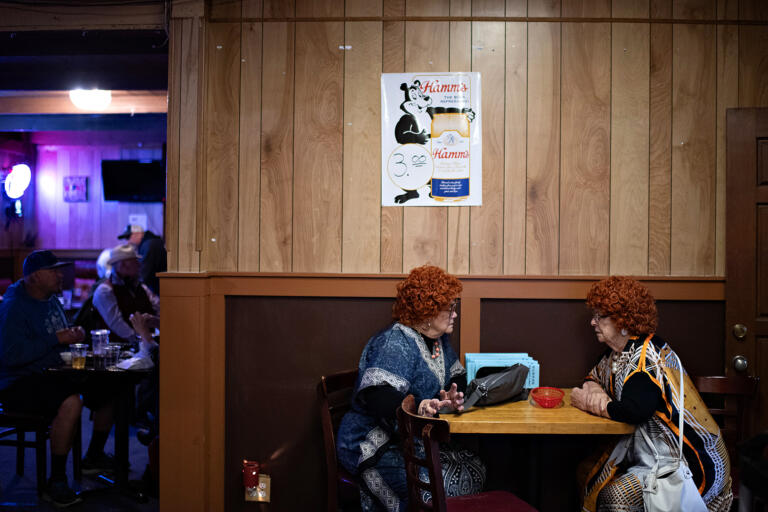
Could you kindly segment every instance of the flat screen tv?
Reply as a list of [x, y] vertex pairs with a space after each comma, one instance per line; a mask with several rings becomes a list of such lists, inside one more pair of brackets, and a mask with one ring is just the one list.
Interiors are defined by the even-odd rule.
[[165, 200], [166, 186], [166, 177], [165, 160], [102, 160], [101, 164], [104, 201], [136, 202], [161, 202]]

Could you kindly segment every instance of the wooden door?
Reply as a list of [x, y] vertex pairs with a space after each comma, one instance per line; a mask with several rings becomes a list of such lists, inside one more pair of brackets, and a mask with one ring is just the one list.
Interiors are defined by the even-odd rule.
[[726, 375], [746, 374], [759, 376], [761, 381], [750, 434], [768, 428], [768, 108], [744, 108], [727, 110], [726, 139], [727, 178], [726, 188]]

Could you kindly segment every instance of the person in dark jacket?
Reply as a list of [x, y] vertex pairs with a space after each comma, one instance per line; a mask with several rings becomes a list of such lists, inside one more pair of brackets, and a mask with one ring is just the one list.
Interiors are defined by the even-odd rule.
[[142, 226], [133, 224], [128, 224], [125, 229], [117, 238], [126, 240], [135, 247], [139, 256], [141, 263], [140, 278], [155, 294], [159, 294], [159, 281], [156, 274], [167, 270], [167, 254], [163, 240], [151, 231], [145, 231]]
[[60, 267], [69, 263], [60, 262], [51, 251], [34, 251], [23, 262], [23, 278], [9, 287], [0, 306], [0, 399], [9, 411], [46, 415], [50, 419], [51, 473], [43, 498], [60, 507], [72, 505], [83, 500], [68, 485], [64, 467], [83, 405], [80, 395], [84, 395], [85, 403], [94, 413], [94, 428], [92, 438], [82, 466], [85, 475], [114, 470], [114, 461], [104, 453], [103, 449], [113, 423], [113, 402], [109, 389], [98, 389], [86, 382], [45, 374], [45, 368], [62, 365], [63, 361], [60, 355], [69, 345], [83, 340], [85, 331], [80, 327], [69, 327], [63, 310], [55, 295], [61, 291], [63, 279]]

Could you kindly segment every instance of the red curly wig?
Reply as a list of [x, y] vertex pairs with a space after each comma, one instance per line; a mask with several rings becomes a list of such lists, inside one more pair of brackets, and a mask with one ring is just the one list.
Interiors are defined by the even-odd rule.
[[586, 301], [588, 307], [610, 317], [619, 329], [625, 329], [630, 333], [634, 335], [655, 333], [658, 320], [656, 304], [649, 290], [643, 285], [632, 278], [621, 276], [611, 276], [592, 285], [588, 293]]
[[397, 294], [393, 309], [393, 318], [401, 323], [412, 327], [424, 321], [436, 317], [441, 310], [447, 309], [454, 300], [458, 298], [463, 288], [462, 283], [455, 277], [435, 266], [426, 265], [413, 269], [407, 277], [397, 285]]

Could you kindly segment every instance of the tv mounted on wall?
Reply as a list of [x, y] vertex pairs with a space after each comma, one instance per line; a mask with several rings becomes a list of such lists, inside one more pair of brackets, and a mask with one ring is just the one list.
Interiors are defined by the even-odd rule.
[[161, 202], [165, 200], [166, 186], [166, 176], [165, 161], [161, 160], [146, 161], [142, 160], [101, 160], [104, 201], [139, 202]]

